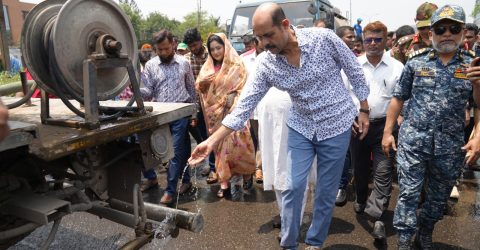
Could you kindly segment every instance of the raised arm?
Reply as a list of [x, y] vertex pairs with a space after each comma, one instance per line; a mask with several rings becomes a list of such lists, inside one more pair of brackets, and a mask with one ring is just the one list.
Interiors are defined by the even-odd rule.
[[196, 147], [188, 161], [191, 166], [195, 166], [203, 162], [203, 161], [218, 145], [221, 140], [222, 140], [232, 132], [243, 128], [257, 104], [267, 92], [271, 86], [268, 82], [266, 76], [267, 72], [261, 65], [257, 70], [253, 81], [245, 86], [241, 94], [236, 106], [232, 112], [226, 116], [222, 122], [222, 126], [218, 129], [206, 140]]

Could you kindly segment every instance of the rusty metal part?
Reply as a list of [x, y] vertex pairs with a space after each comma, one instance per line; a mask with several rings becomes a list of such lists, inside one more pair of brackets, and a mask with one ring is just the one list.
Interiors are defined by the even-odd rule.
[[[27, 76], [25, 71], [21, 71], [19, 72], [21, 81], [23, 95], [26, 96], [28, 96], [28, 99], [26, 101], [26, 105], [31, 105], [31, 100], [30, 102], [31, 93], [29, 96], [29, 90], [28, 85]], [[33, 92], [32, 93], [33, 95]]]
[[[58, 96], [59, 92], [65, 92], [66, 96], [81, 101], [84, 94], [83, 73], [83, 61], [91, 54], [95, 52], [95, 44], [102, 35], [109, 35], [109, 39], [102, 40], [102, 45], [107, 51], [124, 54], [123, 58], [131, 58], [133, 65], [137, 64], [138, 59], [137, 52], [137, 43], [133, 28], [128, 18], [122, 11], [117, 4], [109, 0], [98, 1], [94, 0], [46, 0], [34, 7], [26, 19], [23, 26], [21, 43], [23, 60], [33, 77], [43, 89]], [[129, 74], [126, 68], [106, 68], [98, 72], [98, 80], [96, 92], [100, 101], [111, 99], [120, 93], [130, 83]], [[76, 45], [73, 50], [71, 45]]]
[[[147, 218], [156, 221], [162, 221], [166, 219], [168, 215], [173, 215], [174, 220], [177, 227], [197, 233], [203, 229], [204, 221], [203, 216], [198, 213], [193, 213], [181, 210], [165, 207], [150, 203], [145, 202], [145, 207], [147, 214]], [[113, 208], [129, 213], [133, 212], [133, 206], [132, 204], [115, 199], [111, 199], [110, 204]]]
[[[79, 95], [83, 95], [83, 62], [92, 52], [89, 46], [92, 40], [96, 41], [101, 35], [107, 34], [116, 38], [116, 40], [122, 44], [122, 51], [130, 58], [135, 66], [138, 60], [137, 51], [137, 43], [133, 28], [128, 18], [123, 12], [117, 4], [109, 0], [97, 1], [99, 0], [69, 0], [64, 5], [58, 14], [56, 24], [53, 28], [52, 39], [56, 62], [59, 70], [68, 85], [67, 87], [71, 88]], [[111, 99], [120, 93], [129, 83], [128, 71], [124, 68], [106, 68], [96, 74], [98, 79], [97, 90], [99, 101]], [[72, 44], [76, 44], [75, 49], [69, 49]]]
[[48, 0], [41, 2], [32, 9], [26, 17], [22, 31], [21, 39], [22, 59], [23, 63], [29, 71], [32, 76], [42, 88], [46, 90], [50, 93], [57, 93], [52, 86], [53, 80], [51, 73], [50, 75], [49, 64], [48, 51], [46, 47], [45, 40], [46, 29], [49, 27], [48, 23], [55, 18], [66, 0]]
[[[38, 126], [38, 140], [34, 140], [30, 145], [30, 152], [44, 160], [49, 161], [83, 150], [121, 138], [166, 124], [181, 118], [191, 116], [196, 110], [194, 105], [177, 103], [148, 103], [148, 105], [153, 107], [153, 112], [139, 117], [123, 117], [122, 119], [108, 123], [103, 123], [99, 129], [95, 130], [75, 129], [64, 127], [42, 125], [39, 115], [40, 111], [40, 100], [34, 98], [33, 102], [34, 106], [17, 108], [9, 111], [10, 120], [26, 122]], [[51, 107], [50, 116], [56, 118], [62, 118], [74, 120], [78, 118], [57, 99], [50, 99]], [[106, 105], [123, 105], [127, 102], [113, 102], [107, 101]], [[6, 98], [2, 100], [7, 104], [13, 102], [18, 99], [12, 98]]]

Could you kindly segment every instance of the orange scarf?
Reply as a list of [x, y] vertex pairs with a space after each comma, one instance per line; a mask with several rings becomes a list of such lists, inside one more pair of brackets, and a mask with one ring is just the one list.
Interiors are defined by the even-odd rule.
[[[232, 111], [236, 104], [247, 78], [247, 73], [242, 60], [230, 43], [224, 34], [216, 34], [225, 42], [225, 52], [221, 68], [216, 73], [213, 58], [209, 55], [207, 60], [203, 66], [196, 81], [196, 89], [200, 94], [202, 107], [207, 127], [209, 134], [213, 134], [222, 124], [221, 123], [225, 116]], [[252, 174], [255, 170], [254, 146], [251, 137], [247, 123], [244, 129], [232, 133], [223, 140], [215, 151], [216, 160], [215, 164], [217, 172], [221, 181], [229, 180], [232, 174]]]

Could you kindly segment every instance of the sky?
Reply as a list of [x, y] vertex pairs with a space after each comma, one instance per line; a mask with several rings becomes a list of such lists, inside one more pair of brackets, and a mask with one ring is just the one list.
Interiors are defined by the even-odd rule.
[[[382, 21], [391, 31], [403, 25], [414, 25], [414, 19], [417, 7], [425, 1], [419, 0], [398, 0], [394, 1], [386, 0], [330, 0], [331, 4], [340, 9], [343, 15], [346, 16], [351, 4], [352, 13], [352, 17], [355, 21], [360, 16], [364, 21], [364, 25], [372, 21]], [[143, 15], [146, 16], [150, 13], [156, 11], [166, 15], [170, 18], [174, 18], [181, 21], [186, 14], [197, 10], [197, 0], [135, 0]], [[201, 0], [201, 9], [216, 17], [221, 17], [221, 23], [225, 23], [232, 18], [236, 5], [240, 2], [244, 3], [255, 2], [255, 0]], [[467, 15], [467, 22], [473, 22], [471, 15], [476, 0], [435, 0], [434, 2], [440, 7], [446, 4], [455, 4], [463, 7]], [[20, 0], [24, 2], [38, 3], [42, 0]]]

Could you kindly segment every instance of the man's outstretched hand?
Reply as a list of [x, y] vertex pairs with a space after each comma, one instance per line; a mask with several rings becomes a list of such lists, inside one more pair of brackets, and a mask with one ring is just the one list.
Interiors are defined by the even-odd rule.
[[188, 160], [188, 164], [193, 167], [195, 167], [202, 163], [209, 155], [213, 150], [217, 148], [221, 140], [222, 140], [232, 132], [234, 131], [222, 125], [206, 140], [201, 143], [196, 147], [192, 153], [190, 158]]
[[213, 149], [209, 144], [208, 139], [196, 146], [196, 147], [192, 153], [190, 158], [188, 159], [188, 163], [191, 167], [195, 167], [202, 163], [209, 155], [213, 150]]

